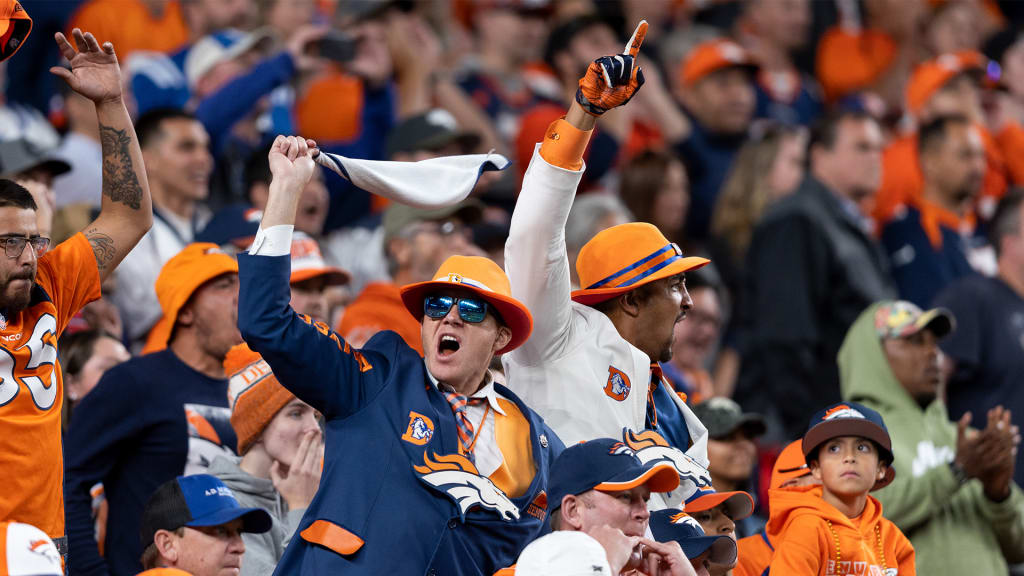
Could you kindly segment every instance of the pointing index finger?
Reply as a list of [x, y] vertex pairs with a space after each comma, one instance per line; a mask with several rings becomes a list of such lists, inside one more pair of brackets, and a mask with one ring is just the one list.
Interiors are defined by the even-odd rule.
[[648, 24], [646, 20], [641, 20], [625, 47], [624, 52], [635, 58], [637, 55], [646, 35], [648, 28]]

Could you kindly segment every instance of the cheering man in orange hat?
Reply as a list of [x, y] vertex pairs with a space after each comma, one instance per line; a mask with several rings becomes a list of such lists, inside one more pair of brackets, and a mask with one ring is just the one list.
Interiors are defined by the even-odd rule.
[[295, 313], [289, 306], [289, 251], [298, 198], [313, 172], [315, 143], [294, 137], [279, 137], [269, 154], [273, 178], [263, 219], [250, 254], [240, 254], [239, 329], [251, 348], [263, 356], [282, 385], [325, 416], [325, 462], [319, 488], [277, 567], [276, 574], [402, 574], [489, 575], [513, 562], [523, 548], [541, 532], [545, 520], [548, 470], [563, 445], [543, 421], [508, 389], [494, 382], [488, 368], [493, 356], [516, 349], [531, 335], [532, 319], [527, 307], [511, 296], [508, 278], [496, 264], [487, 258], [454, 256], [444, 261], [431, 280], [402, 287], [403, 305], [420, 321], [424, 358], [393, 331], [379, 332], [357, 351], [323, 323]]
[[[704, 258], [687, 257], [654, 226], [646, 223], [623, 224], [600, 232], [581, 249], [576, 265], [582, 288], [572, 293], [564, 230], [577, 186], [584, 172], [582, 156], [598, 117], [609, 109], [626, 104], [644, 82], [636, 59], [648, 25], [641, 21], [622, 55], [597, 59], [584, 76], [566, 117], [552, 123], [530, 162], [513, 215], [506, 250], [506, 264], [514, 295], [528, 305], [536, 322], [530, 341], [502, 358], [510, 386], [549, 422], [567, 445], [600, 437], [618, 437], [624, 428], [632, 430], [653, 429], [702, 467], [706, 467], [707, 431], [663, 377], [657, 363], [671, 358], [674, 326], [693, 304], [685, 288], [684, 273], [709, 263]], [[711, 485], [706, 471], [680, 470], [681, 475], [691, 477], [665, 501], [677, 505], [700, 485]]]

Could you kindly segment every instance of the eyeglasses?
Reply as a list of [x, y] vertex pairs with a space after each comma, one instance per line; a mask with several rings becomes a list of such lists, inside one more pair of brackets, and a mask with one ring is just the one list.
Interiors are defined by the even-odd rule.
[[46, 251], [50, 242], [50, 238], [39, 236], [26, 237], [20, 236], [8, 236], [6, 237], [0, 237], [0, 243], [4, 248], [6, 256], [13, 259], [19, 258], [22, 254], [27, 244], [31, 244], [35, 252], [37, 257], [41, 257]]
[[457, 298], [452, 296], [430, 295], [424, 299], [424, 312], [427, 317], [438, 319], [446, 317], [453, 305], [458, 304], [459, 317], [464, 321], [470, 323], [479, 323], [483, 321], [488, 310], [488, 303], [482, 299], [470, 298]]

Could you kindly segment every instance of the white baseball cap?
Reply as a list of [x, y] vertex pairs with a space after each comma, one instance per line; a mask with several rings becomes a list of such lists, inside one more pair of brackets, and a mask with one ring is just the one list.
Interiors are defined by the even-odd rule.
[[3, 548], [0, 552], [0, 574], [7, 576], [63, 576], [63, 571], [61, 555], [52, 540], [42, 531], [31, 525], [13, 522], [0, 523], [0, 544]]
[[522, 551], [515, 568], [515, 576], [613, 576], [603, 546], [595, 539], [583, 532], [569, 531], [556, 531], [534, 541]]

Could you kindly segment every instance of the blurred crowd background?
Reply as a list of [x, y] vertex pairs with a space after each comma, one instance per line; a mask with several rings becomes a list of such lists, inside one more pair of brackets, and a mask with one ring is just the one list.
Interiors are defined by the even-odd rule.
[[[305, 234], [294, 256], [344, 273], [292, 278], [301, 306], [358, 346], [380, 329], [394, 329], [419, 348], [419, 327], [397, 300], [397, 286], [426, 279], [451, 254], [486, 254], [501, 264], [509, 222], [526, 165], [549, 123], [563, 115], [587, 66], [599, 55], [618, 53], [639, 19], [651, 24], [640, 58], [646, 82], [632, 103], [605, 114], [586, 153], [586, 173], [565, 231], [571, 262], [582, 245], [601, 229], [630, 220], [650, 221], [688, 254], [708, 255], [713, 265], [686, 278], [694, 307], [677, 327], [674, 355], [664, 372], [693, 402], [725, 396], [767, 417], [767, 432], [755, 445], [747, 428], [722, 424], [719, 474], [736, 487], [766, 485], [772, 459], [783, 442], [801, 435], [808, 413], [840, 398], [836, 354], [854, 318], [873, 301], [899, 296], [926, 309], [938, 301], [988, 300], [985, 291], [943, 297], [945, 289], [967, 275], [998, 278], [1024, 306], [1024, 249], [1019, 241], [1021, 202], [1014, 189], [1024, 178], [1024, 2], [985, 0], [126, 0], [26, 0], [35, 28], [16, 58], [0, 65], [0, 175], [36, 183], [52, 218], [54, 245], [82, 227], [100, 206], [101, 150], [93, 104], [65, 89], [47, 68], [61, 64], [52, 33], [78, 27], [114, 44], [144, 156], [155, 208], [155, 226], [104, 288], [104, 299], [85, 308], [61, 347], [70, 406], [87, 394], [105, 368], [142, 351], [162, 312], [154, 284], [162, 264], [196, 239], [243, 250], [254, 235], [269, 187], [268, 145], [277, 134], [301, 134], [331, 152], [355, 158], [408, 161], [453, 154], [499, 152], [513, 162], [507, 171], [484, 175], [469, 201], [431, 213], [387, 204], [325, 170], [303, 192], [297, 229]], [[1024, 343], [1000, 332], [996, 361], [1007, 369], [993, 376], [980, 403], [1024, 409], [1015, 381], [1024, 374]], [[967, 339], [987, 331], [987, 324], [960, 319], [958, 367], [972, 358]], [[798, 205], [794, 192], [810, 198], [816, 187], [833, 192], [833, 212]], [[954, 420], [971, 404], [963, 398], [950, 407]], [[947, 367], [950, 378], [977, 378]]]

